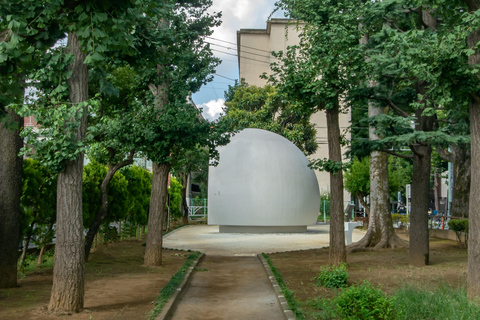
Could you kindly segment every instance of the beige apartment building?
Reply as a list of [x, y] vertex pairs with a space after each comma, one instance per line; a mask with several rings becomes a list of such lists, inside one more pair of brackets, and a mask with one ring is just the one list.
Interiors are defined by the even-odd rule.
[[[259, 78], [262, 73], [270, 74], [270, 63], [275, 62], [276, 58], [271, 55], [270, 52], [286, 51], [288, 46], [299, 44], [299, 30], [304, 24], [288, 19], [271, 19], [267, 24], [266, 29], [242, 29], [237, 32], [237, 46], [239, 70], [239, 78], [244, 79], [249, 85], [264, 86], [267, 80]], [[321, 111], [312, 116], [311, 120], [315, 127], [317, 132], [316, 139], [318, 146], [317, 152], [309, 157], [312, 159], [319, 159], [328, 158], [327, 128], [325, 112]], [[330, 191], [330, 186], [329, 173], [316, 170], [316, 175], [319, 185], [320, 193], [323, 194]], [[349, 126], [351, 114], [349, 111], [347, 114], [341, 114], [339, 119], [342, 132], [344, 134]], [[345, 192], [344, 197], [345, 202], [350, 201], [350, 195]], [[349, 132], [346, 138], [350, 138]], [[345, 148], [341, 151], [345, 153]]]

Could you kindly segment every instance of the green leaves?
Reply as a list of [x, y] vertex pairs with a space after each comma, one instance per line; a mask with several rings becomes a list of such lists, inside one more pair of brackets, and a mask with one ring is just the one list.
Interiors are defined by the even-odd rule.
[[229, 88], [226, 98], [226, 114], [221, 119], [221, 121], [229, 121], [233, 130], [240, 130], [246, 128], [257, 128], [267, 130], [281, 135], [294, 143], [303, 152], [307, 155], [314, 153], [317, 148], [317, 144], [315, 140], [316, 130], [310, 122], [310, 117], [311, 113], [304, 111], [299, 104], [287, 102], [279, 93], [275, 87], [268, 85], [264, 87], [250, 86], [243, 82]]

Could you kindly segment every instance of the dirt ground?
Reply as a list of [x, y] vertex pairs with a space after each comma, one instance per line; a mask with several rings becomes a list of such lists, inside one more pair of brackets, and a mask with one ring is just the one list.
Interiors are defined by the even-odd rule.
[[190, 253], [176, 250], [164, 250], [163, 256], [164, 266], [155, 268], [142, 266], [145, 248], [140, 241], [123, 241], [111, 244], [107, 247], [100, 245], [95, 253], [91, 253], [89, 261], [86, 265], [85, 298], [85, 308], [84, 312], [65, 317], [48, 314], [45, 309], [49, 301], [52, 279], [52, 269], [42, 270], [23, 279], [19, 279], [19, 287], [10, 289], [0, 289], [0, 319], [4, 320], [25, 319], [41, 320], [60, 319], [79, 320], [88, 319], [102, 320], [111, 319], [121, 320], [126, 319], [144, 319], [153, 308], [153, 302], [161, 289], [177, 271]]
[[[356, 252], [347, 256], [349, 284], [360, 283], [366, 280], [377, 286], [381, 287], [384, 291], [391, 294], [398, 288], [407, 283], [424, 287], [433, 286], [440, 283], [448, 283], [454, 286], [461, 286], [466, 284], [467, 268], [467, 249], [459, 248], [458, 243], [454, 241], [430, 238], [430, 265], [425, 267], [413, 267], [408, 265], [408, 249], [384, 249], [372, 252]], [[289, 289], [294, 291], [296, 299], [301, 304], [301, 308], [308, 312], [308, 306], [303, 303], [317, 296], [332, 298], [337, 291], [315, 286], [315, 281], [311, 279], [318, 275], [321, 266], [328, 264], [328, 248], [321, 249], [269, 254], [270, 259], [281, 274]]]

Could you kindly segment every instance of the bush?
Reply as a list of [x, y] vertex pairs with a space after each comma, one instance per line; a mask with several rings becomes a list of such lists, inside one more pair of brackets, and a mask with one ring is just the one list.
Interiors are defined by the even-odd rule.
[[468, 219], [451, 219], [448, 223], [449, 229], [454, 231], [455, 233], [460, 246], [462, 245], [462, 236], [461, 238], [462, 233], [464, 234], [465, 238], [465, 248], [468, 244], [468, 239], [469, 223]]
[[356, 286], [352, 286], [346, 289], [335, 299], [335, 303], [338, 312], [342, 319], [368, 320], [395, 319], [395, 315], [393, 299], [388, 297], [379, 289], [374, 288], [370, 283], [366, 282]]
[[392, 219], [393, 223], [400, 223], [400, 225], [407, 226], [409, 225], [410, 219], [409, 215], [403, 214], [393, 213], [395, 214], [391, 214]]
[[317, 284], [323, 286], [327, 288], [340, 288], [347, 287], [347, 277], [348, 279], [347, 267], [345, 263], [343, 263], [339, 266], [325, 266], [321, 268], [319, 276], [314, 278]]

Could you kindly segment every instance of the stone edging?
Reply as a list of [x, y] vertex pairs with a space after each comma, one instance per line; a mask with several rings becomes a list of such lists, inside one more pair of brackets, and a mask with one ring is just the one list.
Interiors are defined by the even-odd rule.
[[268, 263], [262, 254], [257, 254], [257, 258], [259, 259], [263, 266], [270, 280], [272, 286], [274, 290], [278, 301], [281, 306], [285, 316], [285, 319], [290, 320], [295, 320], [296, 318], [292, 311], [289, 308], [287, 300], [286, 300], [284, 295]]
[[194, 270], [200, 261], [206, 254], [201, 253], [197, 259], [193, 264], [187, 271], [181, 284], [177, 287], [175, 291], [172, 295], [168, 300], [162, 310], [160, 314], [155, 317], [155, 320], [166, 320], [171, 318], [185, 290], [191, 279]]

